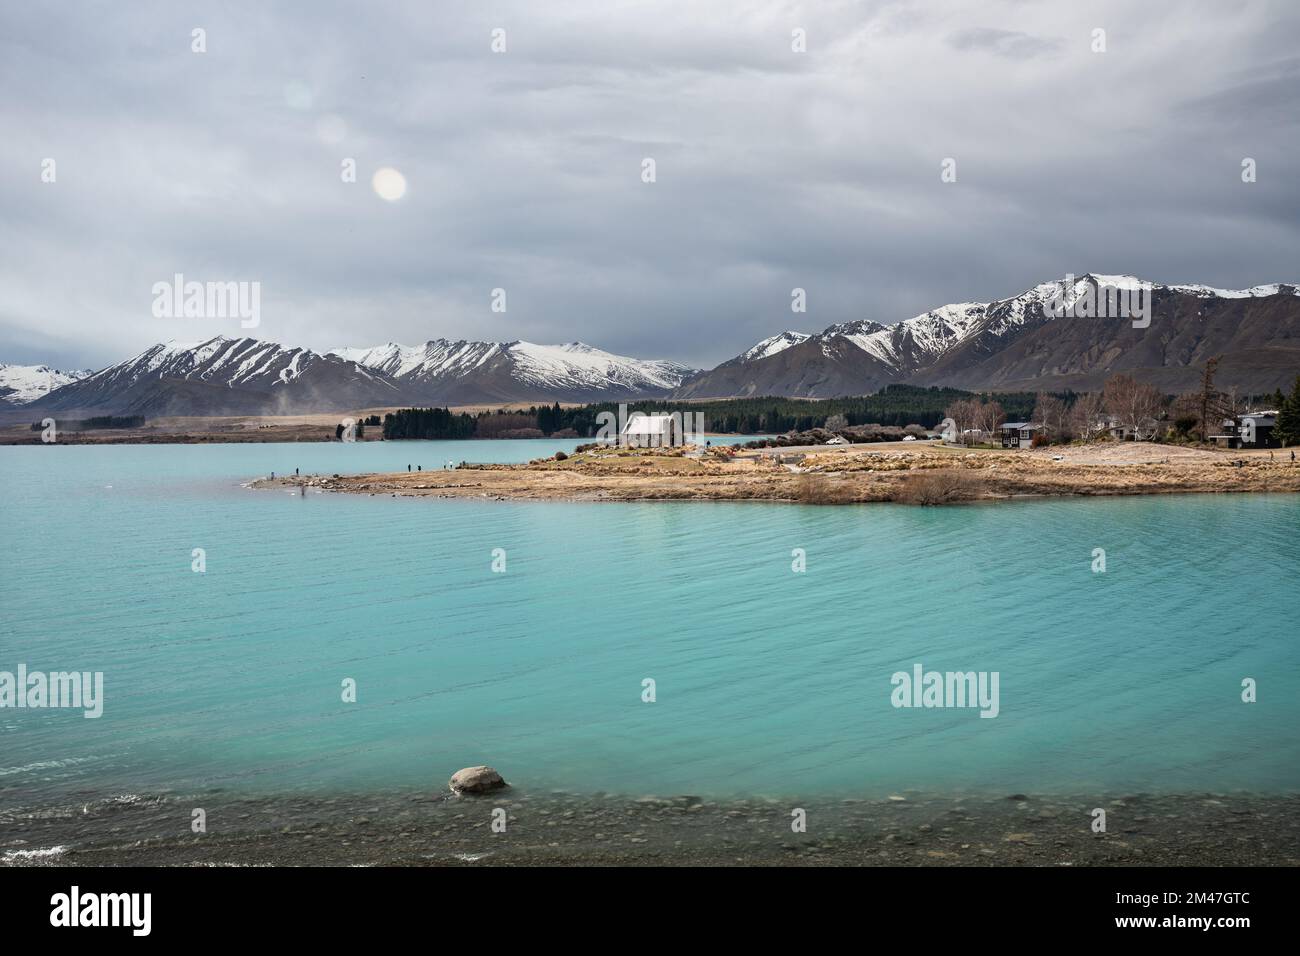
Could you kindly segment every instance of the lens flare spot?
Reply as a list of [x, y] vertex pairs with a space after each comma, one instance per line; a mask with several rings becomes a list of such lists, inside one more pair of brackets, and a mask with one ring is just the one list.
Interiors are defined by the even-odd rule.
[[383, 167], [376, 171], [372, 178], [372, 187], [377, 195], [387, 201], [393, 202], [402, 198], [406, 194], [407, 186], [405, 177], [396, 169], [389, 167]]

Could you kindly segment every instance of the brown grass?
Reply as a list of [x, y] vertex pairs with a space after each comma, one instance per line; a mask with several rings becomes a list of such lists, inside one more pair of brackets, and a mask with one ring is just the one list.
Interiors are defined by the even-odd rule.
[[855, 497], [853, 488], [848, 484], [838, 481], [833, 481], [824, 475], [813, 473], [800, 474], [796, 495], [796, 500], [803, 504], [829, 505], [851, 503]]
[[[454, 471], [350, 476], [339, 480], [304, 475], [303, 483], [313, 483], [323, 490], [454, 497], [620, 501], [637, 500], [757, 500], [833, 504], [886, 501], [926, 505], [1023, 496], [1152, 494], [1178, 492], [1300, 492], [1300, 463], [1291, 466], [1289, 456], [1191, 451], [1164, 446], [1153, 450], [1130, 445], [1101, 453], [1094, 449], [1054, 448], [1052, 455], [1041, 451], [937, 453], [927, 449], [809, 455], [802, 473], [748, 457], [724, 463], [707, 456], [699, 460], [647, 450], [621, 451], [590, 449], [560, 461], [553, 457], [528, 464], [472, 464]], [[279, 486], [284, 480], [256, 484]]]
[[899, 483], [892, 500], [901, 503], [929, 506], [946, 504], [977, 499], [986, 492], [985, 481], [969, 471], [952, 469], [935, 469], [910, 473]]

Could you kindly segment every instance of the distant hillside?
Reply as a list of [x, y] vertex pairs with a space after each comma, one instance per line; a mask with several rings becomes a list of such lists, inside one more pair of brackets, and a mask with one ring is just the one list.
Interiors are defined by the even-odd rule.
[[288, 348], [250, 338], [230, 339], [219, 336], [200, 343], [170, 342], [153, 346], [133, 358], [56, 389], [28, 406], [24, 410], [66, 413], [165, 415], [200, 415], [268, 414], [338, 410], [391, 403], [400, 400], [400, 390], [391, 380], [352, 362], [299, 348]]
[[341, 349], [326, 354], [254, 339], [217, 337], [198, 343], [167, 341], [99, 372], [69, 375], [25, 368], [21, 376], [12, 371], [8, 380], [17, 383], [4, 392], [4, 367], [0, 367], [0, 398], [29, 412], [198, 416], [321, 412], [396, 405], [577, 401], [665, 396], [693, 371], [673, 362], [622, 357], [577, 342], [553, 347], [523, 342], [500, 343], [431, 341], [414, 349], [392, 344], [370, 349]]
[[503, 343], [435, 340], [413, 348], [392, 343], [367, 349], [339, 348], [331, 353], [389, 376], [403, 387], [413, 389], [447, 405], [511, 401], [589, 401], [609, 397], [664, 395], [678, 386], [694, 370], [665, 360], [645, 360], [616, 355], [579, 342], [550, 346], [518, 341]]
[[[1300, 370], [1300, 290], [1294, 284], [1274, 284], [1238, 291], [1195, 285], [1158, 285], [1126, 276], [1087, 275], [1077, 280], [1048, 282], [1001, 301], [946, 305], [890, 326], [866, 320], [839, 324], [815, 333], [788, 330], [769, 336], [713, 370], [697, 372], [675, 362], [624, 357], [577, 342], [551, 346], [524, 342], [431, 341], [412, 347], [395, 344], [320, 352], [247, 338], [216, 337], [197, 343], [162, 342], [125, 361], [92, 374], [56, 371], [42, 366], [0, 366], [0, 412], [78, 414], [219, 415], [327, 412], [372, 407], [670, 399], [674, 401], [767, 396], [815, 399], [870, 395], [892, 385], [936, 386], [980, 392], [1086, 391], [1098, 389], [1112, 375], [1123, 371], [1170, 394], [1196, 390], [1207, 359], [1219, 357], [1216, 385], [1250, 395], [1288, 389]], [[1053, 316], [1052, 304], [1105, 296], [1106, 290], [1141, 290], [1150, 303], [1150, 323], [1137, 328], [1129, 317]]]
[[[785, 332], [759, 343], [733, 359], [685, 381], [672, 397], [697, 398], [778, 395], [818, 398], [865, 394], [894, 383], [949, 386], [974, 390], [1091, 390], [1119, 371], [1129, 373], [1170, 393], [1194, 390], [1207, 359], [1222, 355], [1217, 377], [1220, 386], [1258, 394], [1288, 387], [1300, 369], [1300, 292], [1295, 285], [1277, 284], [1238, 291], [1191, 285], [1157, 285], [1126, 276], [1086, 276], [1068, 285], [1063, 281], [1045, 283], [1003, 301], [946, 305], [890, 327], [867, 321], [832, 326], [819, 333]], [[1149, 288], [1152, 311], [1148, 328], [1134, 328], [1129, 318], [1048, 317], [1048, 303], [1081, 299], [1087, 285], [1096, 290]]]

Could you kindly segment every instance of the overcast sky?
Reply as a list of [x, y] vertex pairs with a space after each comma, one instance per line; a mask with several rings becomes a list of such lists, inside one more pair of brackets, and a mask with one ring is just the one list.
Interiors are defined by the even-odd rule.
[[[416, 0], [410, 2], [10, 3], [0, 8], [0, 361], [102, 368], [163, 340], [242, 334], [314, 348], [454, 338], [588, 343], [616, 352], [710, 366], [785, 328], [813, 330], [857, 318], [892, 323], [947, 302], [995, 300], [1068, 272], [1132, 273], [1158, 281], [1238, 287], [1300, 279], [1300, 3], [1278, 2], [731, 2]], [[190, 280], [261, 282], [261, 327], [246, 332], [234, 318], [155, 318], [152, 285], [178, 273]], [[382, 166], [401, 171], [407, 192], [390, 202], [370, 182]], [[791, 314], [791, 288], [807, 289], [808, 314]], [[506, 289], [506, 313], [490, 310], [492, 289]], [[1257, 161], [1257, 183], [1242, 183], [1244, 157]], [[941, 182], [941, 163], [955, 158], [957, 182]], [[342, 182], [343, 159], [356, 160], [357, 182]], [[791, 51], [794, 29], [806, 30], [807, 52]], [[192, 52], [194, 28], [206, 30], [206, 53]], [[644, 158], [655, 159], [657, 182], [642, 182]], [[1093, 29], [1105, 29], [1106, 53], [1093, 53]], [[505, 29], [506, 53], [491, 50], [495, 28]], [[56, 182], [42, 182], [42, 161], [53, 158]]]

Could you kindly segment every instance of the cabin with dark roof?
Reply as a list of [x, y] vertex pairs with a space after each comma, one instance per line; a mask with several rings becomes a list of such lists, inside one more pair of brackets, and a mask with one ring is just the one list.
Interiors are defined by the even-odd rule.
[[1003, 448], [1027, 448], [1031, 447], [1034, 434], [1041, 426], [1028, 422], [1007, 422], [1000, 427], [1001, 433], [1001, 444]]
[[1222, 420], [1220, 433], [1208, 437], [1222, 447], [1237, 449], [1266, 448], [1280, 447], [1280, 442], [1272, 436], [1278, 413], [1276, 409], [1247, 413]]

